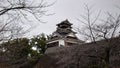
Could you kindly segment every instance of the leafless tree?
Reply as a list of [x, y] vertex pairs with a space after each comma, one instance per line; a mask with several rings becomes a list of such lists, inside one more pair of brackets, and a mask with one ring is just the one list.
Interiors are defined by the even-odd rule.
[[120, 25], [120, 15], [119, 15], [115, 17], [111, 14], [110, 13], [106, 13], [108, 14], [108, 17], [106, 21], [105, 22], [104, 20], [102, 24], [97, 24], [92, 28], [95, 34], [98, 38], [99, 39], [105, 39], [106, 46], [104, 46], [106, 56], [105, 56], [104, 60], [106, 64], [107, 67], [109, 68], [110, 64], [109, 66], [110, 61], [110, 57], [111, 51], [114, 47], [117, 47], [114, 41], [114, 38], [118, 36], [119, 34], [120, 29], [119, 31]]
[[[87, 15], [85, 16], [80, 16], [85, 20], [83, 21], [79, 19], [78, 20], [83, 23], [84, 23], [86, 27], [85, 26], [83, 32], [81, 29], [77, 28], [79, 33], [85, 35], [86, 37], [91, 39], [91, 41], [96, 42], [98, 40], [104, 39], [105, 43], [104, 41], [105, 46], [98, 45], [104, 48], [105, 53], [105, 57], [102, 58], [102, 61], [103, 59], [106, 65], [106, 68], [109, 68], [110, 64], [109, 66], [110, 60], [110, 56], [111, 52], [114, 47], [117, 47], [114, 41], [114, 38], [118, 36], [119, 35], [120, 21], [120, 14], [116, 15], [118, 16], [114, 16], [110, 13], [108, 12], [105, 14], [109, 16], [106, 18], [106, 21], [105, 19], [100, 22], [102, 23], [96, 23], [100, 14], [99, 12], [97, 16], [95, 19], [94, 18], [92, 22], [91, 17], [91, 11], [90, 13], [91, 8], [90, 8], [87, 6], [86, 5], [87, 11]], [[103, 56], [97, 56], [91, 55], [91, 57], [96, 57], [100, 58]], [[85, 32], [85, 28], [87, 31], [88, 32]], [[97, 45], [97, 43], [94, 44]]]
[[81, 15], [81, 19], [79, 19], [77, 20], [81, 22], [79, 23], [83, 23], [85, 26], [84, 30], [83, 31], [79, 28], [77, 28], [77, 32], [87, 37], [87, 39], [89, 39], [94, 42], [96, 41], [96, 36], [95, 36], [92, 28], [93, 26], [97, 21], [100, 15], [101, 11], [99, 11], [99, 12], [95, 18], [94, 19], [91, 17], [93, 14], [92, 8], [94, 7], [90, 6], [89, 8], [89, 6], [85, 4], [85, 9], [86, 11], [84, 15]]
[[48, 11], [45, 9], [53, 4], [48, 4], [48, 3], [42, 0], [0, 0], [0, 41], [4, 40], [5, 39], [9, 39], [14, 37], [12, 36], [16, 37], [14, 36], [18, 37], [17, 36], [25, 33], [25, 30], [24, 30], [22, 25], [24, 25], [24, 23], [29, 22], [33, 22], [32, 20], [36, 21], [34, 20], [36, 20], [40, 22], [43, 22], [41, 18], [42, 16], [47, 15], [46, 12]]
[[87, 39], [92, 41], [93, 42], [98, 41], [96, 40], [107, 39], [105, 40], [118, 36], [119, 34], [119, 33], [120, 29], [119, 31], [120, 25], [120, 14], [116, 15], [118, 16], [114, 16], [110, 13], [108, 12], [104, 15], [107, 15], [106, 21], [105, 18], [101, 20], [100, 21], [100, 17], [99, 19], [100, 15], [101, 11], [100, 10], [98, 14], [95, 15], [97, 15], [94, 19], [94, 15], [91, 14], [93, 14], [92, 7], [90, 7], [87, 5], [85, 5], [85, 8], [87, 12], [85, 13], [87, 14], [81, 15], [82, 16], [80, 17], [84, 19], [78, 19], [78, 22], [79, 20], [81, 24], [82, 23], [86, 26], [83, 26], [83, 30], [80, 28], [76, 28], [77, 32], [82, 35], [84, 35]]
[[103, 23], [99, 24], [95, 24], [92, 28], [92, 29], [94, 32], [94, 33], [98, 39], [103, 39], [107, 40], [115, 37], [119, 35], [119, 33], [120, 29], [119, 31], [120, 25], [120, 15], [119, 15], [115, 17], [111, 14], [109, 13], [107, 13], [108, 17], [107, 20], [103, 20]]

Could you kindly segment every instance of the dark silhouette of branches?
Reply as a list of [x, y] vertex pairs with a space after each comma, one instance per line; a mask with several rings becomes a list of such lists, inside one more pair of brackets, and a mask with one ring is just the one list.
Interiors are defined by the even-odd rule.
[[[110, 64], [110, 59], [111, 55], [110, 55], [113, 48], [118, 46], [115, 45], [115, 43], [114, 38], [118, 36], [119, 36], [120, 28], [119, 30], [120, 26], [120, 14], [116, 15], [118, 16], [112, 16], [114, 15], [108, 12], [105, 14], [109, 17], [105, 18], [103, 19], [105, 20], [101, 20], [101, 23], [96, 23], [100, 15], [100, 11], [94, 20], [93, 18], [92, 20], [91, 8], [89, 8], [86, 4], [86, 9], [87, 13], [86, 16], [82, 16], [84, 15], [80, 16], [84, 19], [82, 20], [78, 19], [78, 21], [79, 21], [85, 25], [84, 28], [84, 30], [82, 30], [78, 28], [77, 29], [79, 33], [87, 37], [88, 39], [89, 37], [92, 42], [96, 42], [96, 43], [93, 44], [98, 45], [98, 43], [95, 41], [102, 40], [100, 39], [104, 40], [104, 44], [105, 44], [104, 46], [100, 45], [99, 45], [101, 48], [102, 46], [105, 52], [105, 56], [102, 58], [101, 57], [103, 56], [86, 55], [86, 56], [94, 58], [100, 58], [103, 60], [104, 60], [104, 62], [106, 66], [106, 68], [109, 68]], [[85, 31], [86, 30], [88, 31]]]
[[86, 12], [84, 15], [81, 15], [82, 20], [80, 19], [77, 20], [84, 24], [86, 28], [84, 29], [88, 29], [87, 33], [82, 31], [78, 28], [77, 29], [78, 32], [83, 35], [88, 36], [86, 37], [90, 38], [91, 41], [95, 42], [96, 40], [96, 36], [95, 38], [94, 31], [92, 29], [93, 26], [97, 21], [100, 15], [101, 11], [99, 11], [99, 12], [95, 18], [93, 19], [91, 18], [93, 17], [91, 17], [93, 13], [92, 10], [93, 7], [91, 5], [89, 8], [89, 6], [85, 4], [85, 8]]
[[[42, 1], [44, 0], [3, 0], [5, 1], [1, 1], [0, 5], [1, 3], [0, 8], [0, 16], [6, 14], [8, 14], [12, 15], [16, 14], [21, 17], [23, 16], [24, 18], [28, 20], [30, 18], [27, 17], [27, 13], [28, 13], [32, 14], [35, 18], [36, 19], [41, 22], [42, 22], [40, 18], [44, 15], [46, 15], [47, 10], [44, 9], [54, 4], [47, 4], [49, 3]], [[3, 5], [4, 2], [5, 5]]]
[[100, 39], [107, 39], [105, 40], [118, 36], [119, 32], [120, 24], [120, 15], [119, 15], [115, 18], [112, 14], [108, 13], [108, 17], [106, 21], [102, 21], [104, 22], [101, 24], [97, 24], [92, 27], [93, 31], [94, 31], [96, 36]]
[[24, 30], [23, 26], [21, 26], [28, 22], [38, 21], [39, 22], [45, 22], [43, 21], [42, 21], [41, 17], [44, 16], [48, 15], [46, 14], [47, 12], [46, 8], [51, 6], [55, 3], [49, 4], [43, 0], [0, 0], [0, 27], [1, 25], [0, 30], [0, 40], [2, 41], [3, 39], [7, 39], [9, 38], [10, 39], [14, 37], [12, 36], [16, 37], [14, 36], [19, 37], [16, 35], [20, 35], [24, 34], [23, 35], [28, 32], [31, 28], [31, 27], [26, 30]]

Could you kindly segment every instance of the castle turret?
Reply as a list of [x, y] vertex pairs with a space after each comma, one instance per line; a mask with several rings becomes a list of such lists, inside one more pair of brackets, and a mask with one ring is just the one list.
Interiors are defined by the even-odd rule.
[[75, 34], [77, 33], [73, 31], [71, 26], [73, 25], [67, 20], [66, 20], [64, 21], [63, 21], [60, 23], [55, 26], [57, 26], [57, 30], [54, 32], [53, 32], [51, 37], [48, 41], [47, 43], [48, 47], [61, 46], [69, 46], [76, 45], [80, 43], [82, 43], [82, 41], [81, 41], [77, 38]]

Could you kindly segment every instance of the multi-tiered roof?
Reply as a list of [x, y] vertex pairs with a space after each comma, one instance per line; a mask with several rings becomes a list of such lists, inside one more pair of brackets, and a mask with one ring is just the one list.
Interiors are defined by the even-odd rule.
[[54, 33], [53, 31], [51, 38], [49, 39], [47, 45], [48, 43], [48, 47], [57, 46], [57, 45], [60, 46], [68, 46], [75, 45], [81, 42], [83, 41], [81, 41], [77, 38], [75, 34], [77, 33], [73, 31], [71, 26], [73, 25], [67, 20], [64, 21], [60, 22], [62, 23], [57, 24], [57, 29]]

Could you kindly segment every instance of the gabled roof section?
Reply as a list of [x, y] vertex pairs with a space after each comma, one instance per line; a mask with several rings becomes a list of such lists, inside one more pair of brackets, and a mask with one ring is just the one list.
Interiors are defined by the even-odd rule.
[[62, 24], [73, 25], [73, 24], [68, 21], [68, 19], [66, 19], [66, 20], [61, 22], [62, 23], [57, 24], [57, 26], [61, 25]]

